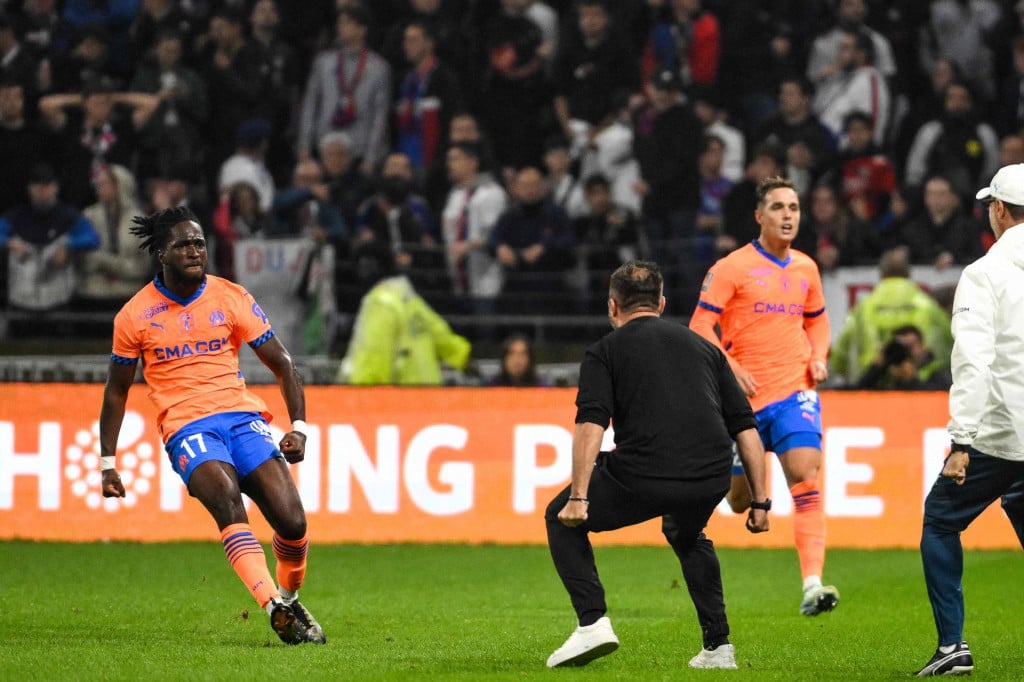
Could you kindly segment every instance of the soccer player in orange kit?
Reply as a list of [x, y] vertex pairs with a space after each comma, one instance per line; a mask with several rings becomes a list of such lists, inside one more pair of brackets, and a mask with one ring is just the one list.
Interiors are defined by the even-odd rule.
[[[791, 181], [773, 176], [758, 184], [755, 217], [761, 229], [758, 238], [721, 259], [710, 269], [702, 285], [699, 301], [689, 327], [723, 349], [753, 408], [765, 450], [776, 452], [795, 504], [795, 541], [803, 579], [802, 614], [812, 616], [834, 609], [840, 598], [835, 587], [821, 584], [825, 555], [825, 521], [818, 479], [822, 458], [822, 431], [819, 398], [814, 386], [827, 379], [827, 358], [830, 342], [830, 331], [819, 272], [812, 258], [790, 247], [800, 225], [800, 201]], [[770, 505], [770, 501], [753, 503], [742, 469], [735, 470], [727, 500], [734, 511], [741, 512], [752, 505]]]
[[[203, 231], [187, 208], [175, 207], [134, 219], [133, 233], [143, 239], [141, 246], [158, 257], [162, 271], [124, 305], [114, 320], [114, 341], [100, 416], [102, 487], [104, 497], [124, 497], [125, 491], [115, 465], [116, 446], [129, 391], [140, 359], [151, 399], [159, 410], [158, 425], [169, 459], [191, 494], [205, 506], [218, 526], [229, 563], [270, 618], [272, 628], [286, 644], [326, 643], [321, 627], [297, 598], [305, 574], [308, 545], [304, 508], [287, 465], [304, 459], [305, 403], [301, 379], [284, 345], [276, 336], [263, 311], [244, 288], [225, 279], [206, 274], [207, 252]], [[247, 343], [278, 379], [291, 421], [291, 429], [275, 447], [268, 424], [271, 417], [263, 401], [247, 389], [239, 367], [238, 354], [241, 343]], [[273, 544], [279, 588], [271, 577], [263, 549], [250, 528], [241, 496], [244, 491], [256, 504], [274, 530]]]

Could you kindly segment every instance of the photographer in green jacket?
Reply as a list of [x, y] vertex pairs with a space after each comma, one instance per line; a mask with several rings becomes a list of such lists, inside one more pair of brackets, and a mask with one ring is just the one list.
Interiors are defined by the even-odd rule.
[[442, 362], [458, 370], [464, 370], [470, 362], [471, 344], [467, 339], [453, 332], [447, 322], [416, 292], [407, 276], [397, 271], [392, 253], [386, 249], [367, 249], [356, 257], [361, 270], [375, 269], [379, 280], [362, 298], [347, 352], [339, 368], [338, 382], [356, 385], [409, 385], [434, 386], [442, 384]]

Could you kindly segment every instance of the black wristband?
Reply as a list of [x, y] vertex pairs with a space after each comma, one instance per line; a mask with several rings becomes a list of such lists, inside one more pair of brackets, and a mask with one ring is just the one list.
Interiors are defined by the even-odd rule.
[[772, 503], [771, 498], [764, 498], [766, 499], [762, 502], [751, 501], [750, 506], [751, 509], [756, 509], [760, 510], [769, 511], [771, 508]]
[[570, 497], [569, 496], [568, 501], [572, 501], [581, 502], [587, 504], [589, 504], [589, 499], [581, 497]]
[[950, 453], [962, 452], [965, 453], [969, 452], [970, 446], [965, 444], [959, 444], [952, 441], [950, 449]]

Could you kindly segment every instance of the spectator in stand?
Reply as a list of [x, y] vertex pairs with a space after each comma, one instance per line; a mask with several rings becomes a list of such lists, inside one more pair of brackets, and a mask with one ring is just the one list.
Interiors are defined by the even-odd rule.
[[588, 314], [600, 315], [606, 312], [607, 300], [603, 292], [607, 291], [611, 273], [621, 264], [637, 258], [641, 249], [639, 228], [637, 218], [628, 210], [613, 203], [609, 179], [599, 175], [594, 175], [587, 178], [584, 184], [584, 191], [588, 212], [573, 221], [576, 244], [577, 261], [584, 276], [578, 284], [586, 300], [586, 310]]
[[367, 46], [369, 15], [361, 6], [347, 6], [338, 11], [336, 25], [339, 48], [320, 51], [312, 65], [303, 100], [298, 142], [299, 158], [307, 157], [315, 140], [332, 131], [343, 131], [348, 134], [352, 153], [368, 177], [372, 176], [375, 165], [382, 160], [387, 150], [387, 129], [391, 97], [391, 71], [386, 61]]
[[654, 70], [668, 69], [676, 72], [685, 89], [693, 85], [713, 87], [717, 85], [721, 46], [719, 22], [714, 13], [704, 11], [702, 0], [668, 0], [667, 16], [654, 25], [648, 47]]
[[546, 385], [537, 372], [533, 345], [527, 336], [520, 334], [513, 334], [505, 339], [502, 343], [501, 352], [501, 360], [499, 372], [487, 382], [487, 386], [500, 387], [540, 387]]
[[931, 391], [948, 391], [952, 382], [949, 370], [937, 367], [937, 361], [933, 352], [924, 345], [920, 330], [912, 325], [906, 325], [893, 332], [893, 338], [880, 348], [875, 359], [857, 382], [856, 388], [874, 390]]
[[1009, 134], [1000, 139], [999, 163], [1000, 167], [1024, 163], [1024, 137], [1020, 134]]
[[366, 244], [378, 245], [392, 254], [398, 271], [407, 274], [419, 291], [442, 289], [444, 263], [425, 201], [413, 192], [411, 161], [405, 154], [393, 153], [386, 160], [377, 181], [377, 193], [364, 202], [357, 216], [352, 247], [356, 253]]
[[442, 229], [454, 291], [457, 296], [468, 298], [472, 311], [482, 313], [493, 313], [495, 300], [502, 288], [502, 270], [487, 248], [496, 222], [505, 209], [508, 201], [505, 191], [490, 176], [480, 173], [480, 148], [469, 142], [456, 142], [451, 145], [447, 153], [448, 170], [453, 185], [443, 212]]
[[891, 145], [891, 157], [897, 162], [905, 160], [917, 134], [924, 125], [935, 118], [936, 114], [944, 109], [947, 88], [955, 82], [962, 81], [958, 66], [949, 59], [936, 59], [932, 71], [927, 74], [927, 87], [917, 87], [922, 91], [914, 96], [905, 112], [901, 112], [894, 121], [894, 138]]
[[640, 176], [639, 165], [634, 154], [633, 109], [630, 100], [634, 97], [633, 93], [622, 91], [615, 95], [613, 105], [616, 115], [607, 127], [597, 133], [590, 144], [584, 148], [575, 176], [583, 178], [598, 174], [606, 176], [611, 184], [613, 201], [638, 215], [641, 211], [643, 196], [637, 192], [636, 183]]
[[761, 0], [733, 0], [728, 3], [720, 4], [717, 11], [723, 32], [722, 43], [722, 59], [718, 84], [719, 89], [727, 98], [728, 108], [737, 115], [737, 124], [748, 136], [765, 124], [777, 111], [777, 95], [781, 80], [803, 71], [805, 60], [794, 24], [807, 14], [806, 2], [778, 0], [768, 4]]
[[573, 174], [570, 144], [567, 139], [559, 134], [551, 136], [545, 141], [543, 161], [551, 191], [551, 199], [565, 211], [571, 219], [586, 213], [587, 209], [583, 190], [577, 177]]
[[124, 72], [116, 67], [112, 62], [111, 38], [109, 31], [103, 26], [96, 23], [82, 27], [77, 34], [77, 41], [74, 49], [66, 53], [58, 53], [48, 58], [50, 81], [49, 91], [61, 93], [80, 91], [88, 82], [101, 78], [108, 78], [115, 86], [124, 84]]
[[724, 144], [720, 137], [706, 134], [699, 164], [701, 179], [701, 206], [697, 219], [697, 226], [699, 230], [719, 236], [723, 233], [723, 201], [733, 187], [733, 182], [725, 176], [723, 170]]
[[22, 88], [23, 96], [34, 105], [40, 89], [40, 77], [41, 59], [31, 50], [24, 47], [19, 39], [18, 30], [13, 19], [5, 13], [0, 13], [0, 80], [19, 84]]
[[844, 126], [844, 132], [837, 164], [832, 174], [841, 184], [843, 204], [847, 207], [853, 216], [861, 220], [876, 221], [888, 211], [890, 196], [896, 188], [896, 175], [893, 163], [874, 142], [872, 117], [863, 112], [856, 111], [847, 115]]
[[934, 353], [933, 361], [940, 358], [935, 369], [948, 368], [949, 353], [952, 347], [952, 339], [949, 316], [940, 304], [911, 279], [910, 256], [908, 247], [898, 247], [885, 252], [879, 260], [879, 281], [870, 294], [860, 299], [847, 316], [837, 341], [830, 356], [832, 375], [846, 385], [856, 385], [872, 363], [879, 357], [879, 350], [890, 341], [898, 330], [907, 325], [913, 325], [923, 337], [923, 344]]
[[924, 212], [905, 226], [901, 234], [901, 243], [909, 245], [911, 263], [931, 265], [941, 270], [955, 264], [966, 265], [982, 255], [978, 224], [962, 209], [962, 201], [949, 178], [939, 175], [929, 178], [924, 187]]
[[810, 210], [803, 214], [803, 223], [793, 244], [797, 248], [813, 257], [822, 273], [831, 271], [838, 267], [871, 264], [876, 262], [881, 252], [881, 244], [876, 228], [870, 223], [853, 216], [840, 201], [836, 188], [826, 183], [819, 183], [810, 192]]
[[278, 0], [258, 0], [253, 4], [249, 19], [251, 34], [250, 43], [255, 47], [260, 59], [260, 75], [267, 88], [261, 105], [257, 111], [269, 120], [277, 133], [272, 137], [267, 156], [267, 165], [276, 181], [282, 181], [293, 166], [297, 121], [294, 116], [300, 105], [303, 74], [296, 48], [281, 37], [281, 22]]
[[144, 64], [159, 57], [153, 52], [159, 43], [159, 36], [168, 33], [174, 33], [182, 37], [182, 43], [191, 46], [194, 29], [191, 19], [175, 0], [142, 0], [140, 7], [129, 29], [128, 54], [132, 64]]
[[238, 241], [249, 238], [270, 236], [274, 228], [271, 217], [260, 207], [258, 191], [254, 186], [243, 180], [223, 189], [212, 220], [212, 230], [216, 237], [216, 246], [214, 251], [216, 270], [223, 277], [235, 281], [236, 277], [234, 261], [235, 246]]
[[54, 53], [69, 49], [67, 41], [68, 28], [60, 16], [56, 0], [25, 0], [22, 7], [22, 14], [20, 18], [21, 34], [24, 40], [24, 44], [38, 54]]
[[112, 66], [117, 71], [111, 71], [108, 75], [118, 78], [123, 84], [125, 75], [130, 71], [131, 65], [127, 62], [128, 58], [127, 49], [130, 26], [138, 12], [140, 0], [106, 0], [99, 2], [92, 0], [64, 0], [61, 18], [73, 32], [87, 32], [98, 27], [103, 29], [109, 48]]
[[447, 134], [447, 145], [443, 154], [439, 154], [427, 171], [424, 183], [424, 192], [429, 204], [434, 212], [439, 215], [443, 212], [451, 186], [448, 168], [447, 150], [452, 145], [459, 143], [468, 143], [475, 146], [479, 152], [480, 172], [489, 175], [494, 167], [494, 156], [488, 137], [481, 129], [479, 121], [475, 115], [467, 111], [461, 111], [452, 117]]
[[407, 24], [403, 44], [404, 53], [409, 66], [401, 78], [395, 110], [396, 150], [406, 155], [419, 173], [423, 174], [446, 147], [446, 137], [452, 117], [461, 107], [461, 93], [455, 77], [437, 57], [435, 51], [436, 39], [428, 23], [414, 21]]
[[131, 83], [131, 90], [157, 95], [161, 103], [140, 133], [139, 145], [140, 149], [138, 177], [143, 180], [157, 176], [160, 168], [187, 163], [201, 164], [205, 147], [201, 134], [206, 124], [208, 109], [206, 85], [201, 77], [182, 63], [182, 37], [176, 30], [167, 29], [156, 35], [153, 59], [141, 64]]
[[261, 71], [262, 64], [260, 47], [245, 37], [247, 17], [242, 10], [223, 5], [211, 15], [210, 24], [211, 41], [200, 59], [207, 87], [209, 115], [206, 131], [207, 150], [206, 157], [207, 177], [211, 180], [216, 177], [222, 164], [234, 151], [235, 136], [243, 122], [258, 117], [268, 95], [266, 82]]
[[[197, 218], [201, 225], [211, 225], [212, 216], [206, 197], [205, 188], [199, 185], [198, 165], [194, 163], [183, 163], [176, 165], [168, 165], [162, 168], [158, 178], [150, 180], [147, 192], [149, 199], [149, 207], [156, 211], [174, 207], [187, 207]], [[207, 234], [208, 241], [213, 241], [211, 235]]]
[[246, 183], [257, 189], [261, 211], [269, 213], [272, 207], [275, 191], [274, 178], [264, 163], [272, 132], [270, 121], [258, 118], [244, 121], [235, 133], [237, 143], [235, 153], [225, 160], [219, 169], [217, 187], [222, 192], [241, 182]]
[[94, 227], [99, 238], [99, 248], [81, 254], [79, 282], [76, 291], [76, 306], [116, 311], [156, 274], [156, 264], [150, 255], [138, 248], [138, 243], [131, 231], [133, 217], [142, 213], [137, 196], [135, 179], [129, 170], [122, 166], [112, 164], [103, 168], [97, 177], [96, 185], [97, 203], [84, 209], [83, 215]]
[[575, 241], [568, 215], [549, 198], [549, 189], [541, 171], [535, 167], [525, 167], [516, 174], [512, 190], [515, 203], [501, 214], [490, 236], [487, 248], [495, 257], [506, 274], [502, 292], [509, 313], [541, 312], [551, 313], [564, 312], [559, 293], [563, 291], [565, 275], [573, 265]]
[[107, 164], [115, 163], [130, 168], [134, 168], [138, 131], [144, 127], [161, 101], [157, 96], [144, 93], [116, 92], [111, 81], [102, 78], [86, 83], [81, 93], [48, 95], [40, 99], [39, 106], [44, 122], [54, 136], [55, 166], [59, 168], [63, 198], [78, 209], [95, 202], [93, 184], [98, 172]]
[[833, 136], [840, 137], [846, 116], [855, 111], [863, 111], [871, 117], [875, 143], [881, 147], [886, 142], [891, 110], [889, 88], [883, 75], [875, 66], [874, 47], [870, 36], [864, 31], [851, 32], [845, 31], [841, 33], [838, 63], [840, 68], [819, 84], [814, 102], [814, 111]]
[[897, 67], [889, 40], [883, 35], [865, 24], [868, 12], [867, 0], [839, 0], [835, 26], [815, 39], [812, 45], [807, 65], [807, 77], [816, 86], [820, 86], [829, 78], [843, 69], [840, 46], [844, 32], [853, 31], [865, 31], [874, 45], [875, 63], [880, 72], [888, 79], [892, 79], [897, 74]]
[[9, 161], [0, 165], [0, 214], [16, 205], [24, 203], [29, 171], [44, 152], [44, 135], [36, 124], [26, 120], [24, 88], [20, 82], [3, 75], [0, 79], [0, 157]]
[[1014, 36], [1012, 43], [1012, 73], [1004, 80], [996, 96], [994, 106], [999, 131], [1004, 134], [1024, 130], [1024, 34]]
[[634, 151], [642, 175], [636, 184], [636, 191], [643, 196], [643, 215], [647, 224], [646, 229], [654, 259], [661, 262], [667, 286], [677, 300], [686, 301], [692, 293], [689, 289], [696, 286], [711, 262], [711, 245], [703, 243], [696, 230], [696, 219], [701, 200], [700, 193], [699, 157], [703, 140], [703, 127], [681, 94], [679, 78], [674, 71], [662, 70], [652, 77], [649, 86], [650, 105], [639, 110], [634, 117]]
[[540, 163], [544, 138], [547, 131], [542, 119], [550, 110], [550, 91], [544, 71], [544, 59], [540, 53], [543, 37], [538, 26], [525, 15], [526, 5], [525, 0], [501, 0], [499, 13], [484, 26], [482, 32], [483, 58], [487, 65], [481, 78], [480, 111], [483, 127], [493, 135], [494, 153], [502, 174], [507, 180], [518, 167]]
[[930, 176], [940, 174], [946, 177], [963, 200], [969, 200], [977, 186], [983, 185], [998, 169], [998, 138], [993, 128], [980, 117], [971, 88], [965, 81], [955, 81], [946, 87], [943, 109], [938, 116], [921, 127], [915, 136], [905, 163], [905, 183], [918, 188]]
[[411, 0], [409, 13], [404, 21], [393, 24], [387, 30], [382, 43], [381, 52], [391, 66], [393, 72], [401, 71], [407, 64], [407, 56], [404, 48], [405, 30], [409, 24], [416, 23], [429, 26], [434, 42], [434, 49], [438, 59], [454, 73], [456, 81], [466, 88], [473, 80], [471, 76], [475, 68], [470, 57], [470, 35], [462, 28], [466, 17], [463, 17], [464, 3], [438, 0]]
[[833, 162], [836, 144], [834, 136], [813, 111], [814, 88], [809, 81], [798, 76], [784, 78], [780, 84], [778, 94], [778, 113], [754, 134], [753, 139], [756, 145], [767, 144], [780, 147], [784, 150], [785, 160], [784, 174], [792, 180], [802, 192], [808, 190], [821, 175]]
[[374, 189], [370, 180], [363, 172], [352, 152], [351, 138], [346, 132], [337, 131], [328, 133], [321, 138], [318, 145], [318, 151], [324, 172], [324, 180], [330, 188], [330, 200], [340, 210], [347, 225], [354, 225], [358, 210], [362, 203], [373, 194]]
[[920, 27], [920, 64], [924, 72], [930, 72], [934, 61], [939, 58], [949, 59], [957, 63], [964, 78], [972, 83], [981, 100], [987, 102], [991, 101], [995, 92], [993, 56], [989, 46], [992, 41], [993, 33], [1002, 19], [1002, 9], [995, 0], [932, 0], [929, 10], [930, 15], [927, 25]]
[[640, 80], [636, 58], [630, 53], [629, 46], [610, 25], [610, 14], [607, 0], [583, 0], [577, 4], [579, 17], [575, 29], [563, 43], [555, 63], [553, 77], [555, 92], [554, 106], [558, 122], [566, 138], [572, 141], [574, 154], [578, 156], [615, 117], [614, 96], [621, 91], [638, 91]]
[[724, 109], [718, 89], [694, 85], [690, 90], [694, 113], [704, 126], [705, 137], [716, 137], [722, 146], [721, 174], [731, 182], [736, 182], [742, 179], [746, 157], [746, 143], [742, 131], [728, 124], [728, 112]]
[[760, 228], [753, 216], [757, 205], [757, 196], [756, 189], [763, 179], [779, 175], [783, 170], [782, 150], [770, 144], [763, 144], [755, 148], [753, 155], [746, 167], [744, 179], [735, 185], [723, 199], [722, 208], [724, 222], [723, 231], [716, 240], [716, 255], [722, 256], [754, 240], [759, 233]]
[[313, 158], [298, 161], [294, 167], [291, 185], [275, 192], [272, 210], [274, 233], [283, 236], [301, 236], [310, 238], [319, 244], [344, 242], [350, 237], [350, 230], [337, 207], [330, 202], [330, 189], [324, 181], [321, 164]]
[[6, 249], [8, 281], [7, 285], [8, 303], [16, 308], [35, 311], [49, 311], [61, 308], [71, 301], [75, 289], [77, 274], [73, 253], [87, 251], [99, 247], [100, 241], [93, 225], [76, 209], [58, 199], [59, 181], [52, 167], [40, 162], [31, 169], [28, 184], [28, 202], [11, 208], [0, 217], [0, 249]]

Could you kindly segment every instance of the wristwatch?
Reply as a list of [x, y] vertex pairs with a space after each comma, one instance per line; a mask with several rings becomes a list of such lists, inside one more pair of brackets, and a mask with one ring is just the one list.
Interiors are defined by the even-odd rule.
[[771, 510], [772, 503], [771, 498], [765, 498], [764, 502], [760, 502], [752, 501], [749, 508], [767, 511]]
[[969, 445], [952, 442], [950, 450], [951, 453], [962, 452], [966, 453], [969, 452], [970, 447]]

